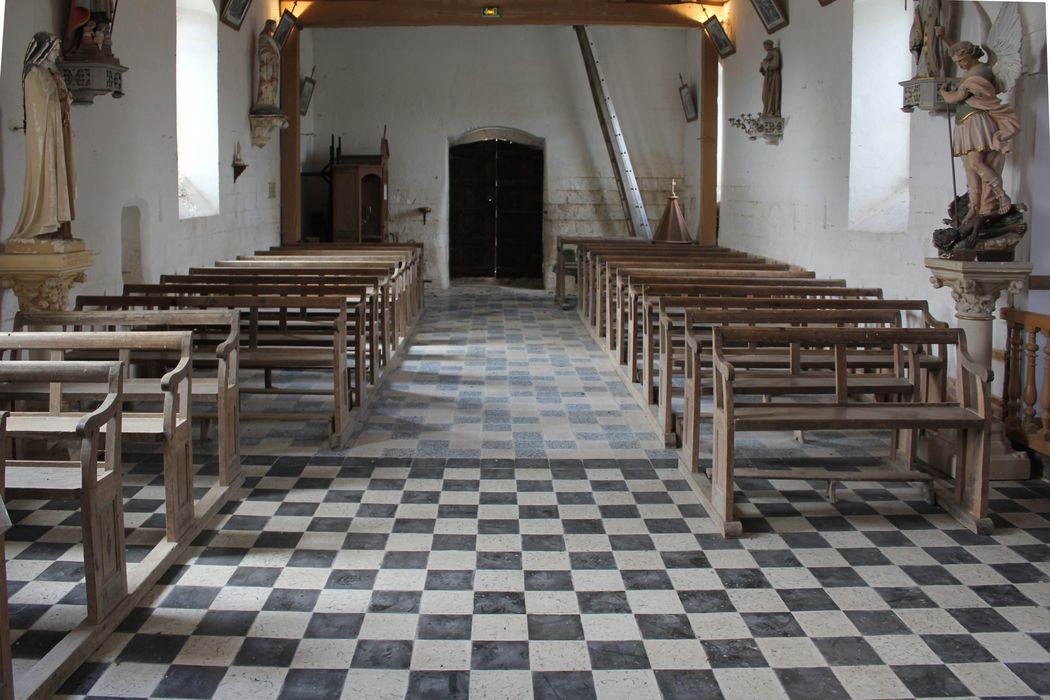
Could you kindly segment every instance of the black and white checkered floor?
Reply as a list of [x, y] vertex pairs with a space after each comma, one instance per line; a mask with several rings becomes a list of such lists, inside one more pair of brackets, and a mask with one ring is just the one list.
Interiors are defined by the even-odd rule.
[[[763, 481], [738, 483], [750, 537], [723, 541], [645, 418], [573, 313], [557, 311], [548, 297], [526, 292], [464, 288], [431, 296], [413, 347], [387, 385], [353, 446], [343, 453], [324, 452], [314, 426], [247, 424], [245, 489], [101, 649], [61, 688], [60, 695], [103, 697], [265, 698], [741, 698], [1034, 697], [1050, 693], [1050, 486], [1045, 482], [999, 483], [990, 502], [997, 528], [993, 537], [974, 537], [907, 486], [848, 482], [833, 506], [814, 483]], [[16, 665], [37, 659], [83, 616], [75, 512], [15, 503], [8, 550]], [[883, 442], [817, 432], [801, 447], [788, 436], [743, 445], [757, 459], [787, 464], [814, 452], [839, 456], [845, 468], [861, 463]], [[156, 499], [157, 459], [147, 455], [129, 477], [136, 548], [161, 535], [163, 505]], [[215, 469], [199, 446], [204, 484]]]

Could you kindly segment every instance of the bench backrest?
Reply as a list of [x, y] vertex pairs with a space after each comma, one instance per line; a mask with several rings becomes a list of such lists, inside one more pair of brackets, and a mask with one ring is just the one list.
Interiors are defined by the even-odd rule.
[[715, 283], [660, 285], [643, 285], [643, 298], [650, 302], [658, 299], [670, 306], [687, 308], [693, 305], [701, 305], [705, 299], [731, 297], [742, 300], [746, 298], [766, 299], [773, 298], [795, 299], [806, 298], [881, 298], [883, 290], [876, 288], [866, 288], [844, 287], [844, 280], [821, 280], [825, 285], [797, 284], [795, 280], [786, 285], [734, 283]]
[[[96, 408], [80, 419], [76, 427], [76, 434], [82, 437], [99, 431], [102, 427], [106, 425], [104, 467], [108, 472], [121, 467], [121, 437], [120, 432], [122, 412], [121, 405], [124, 369], [123, 363], [116, 361], [87, 362], [83, 361], [0, 361], [0, 387], [22, 384], [48, 384], [50, 388], [48, 414], [56, 414], [63, 411], [62, 384], [88, 382], [101, 384], [107, 388]], [[81, 459], [82, 483], [89, 486], [95, 483], [94, 470], [96, 459]], [[0, 494], [3, 490], [3, 475], [0, 467]]]
[[[713, 364], [716, 375], [716, 388], [732, 375], [733, 347], [743, 345], [751, 347], [780, 348], [787, 352], [797, 352], [798, 347], [828, 350], [834, 358], [835, 394], [837, 403], [846, 403], [852, 394], [848, 389], [851, 376], [860, 376], [850, 365], [850, 357], [863, 357], [853, 354], [859, 348], [892, 351], [894, 375], [908, 378], [917, 388], [921, 380], [920, 358], [929, 347], [954, 348], [956, 361], [958, 398], [960, 406], [986, 406], [990, 372], [976, 364], [965, 352], [965, 337], [960, 329], [944, 328], [825, 328], [773, 327], [716, 327], [712, 328]], [[969, 376], [975, 377], [976, 397], [972, 393]], [[912, 399], [918, 401], [922, 393], [915, 391]], [[982, 416], [986, 408], [978, 408]]]

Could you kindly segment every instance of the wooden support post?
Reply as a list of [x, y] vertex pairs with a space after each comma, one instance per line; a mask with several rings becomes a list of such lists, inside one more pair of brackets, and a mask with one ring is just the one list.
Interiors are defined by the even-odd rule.
[[301, 204], [299, 82], [300, 51], [299, 32], [293, 30], [282, 52], [281, 59], [280, 94], [282, 113], [288, 118], [288, 127], [280, 131], [281, 244], [298, 243], [301, 239]]
[[700, 227], [698, 239], [701, 245], [717, 245], [717, 208], [718, 204], [716, 194], [718, 165], [717, 158], [718, 130], [718, 54], [711, 41], [705, 35], [701, 43], [700, 89]]

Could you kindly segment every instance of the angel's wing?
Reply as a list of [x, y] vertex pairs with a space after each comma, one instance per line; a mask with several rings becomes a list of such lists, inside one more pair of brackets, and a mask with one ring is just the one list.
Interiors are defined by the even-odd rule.
[[999, 91], [1006, 92], [1010, 90], [1022, 72], [1021, 49], [1023, 30], [1018, 2], [1003, 2], [990, 30], [984, 47], [990, 57], [989, 62], [997, 78]]

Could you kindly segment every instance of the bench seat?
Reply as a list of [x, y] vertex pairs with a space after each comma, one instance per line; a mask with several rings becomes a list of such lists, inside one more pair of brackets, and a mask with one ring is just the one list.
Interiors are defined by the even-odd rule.
[[[46, 500], [79, 499], [84, 491], [82, 480], [81, 465], [79, 461], [57, 461], [39, 462], [19, 460], [7, 460], [5, 472], [5, 497], [9, 500], [23, 499]], [[97, 482], [114, 477], [115, 473], [102, 468], [96, 469]]]
[[[62, 413], [56, 414], [26, 413], [14, 411], [8, 414], [8, 428], [7, 432], [10, 437], [28, 438], [52, 435], [75, 435], [77, 425], [87, 413]], [[165, 434], [165, 416], [161, 413], [124, 413], [121, 422], [121, 433], [124, 437], [140, 441], [164, 442], [168, 439]], [[174, 424], [177, 432], [182, 426], [190, 424], [186, 417], [176, 417]], [[107, 428], [103, 427], [101, 432], [105, 433]]]
[[900, 404], [807, 404], [738, 404], [734, 406], [733, 427], [738, 431], [827, 430], [931, 429], [957, 429], [980, 428], [986, 420], [970, 410], [956, 405], [916, 403]]

